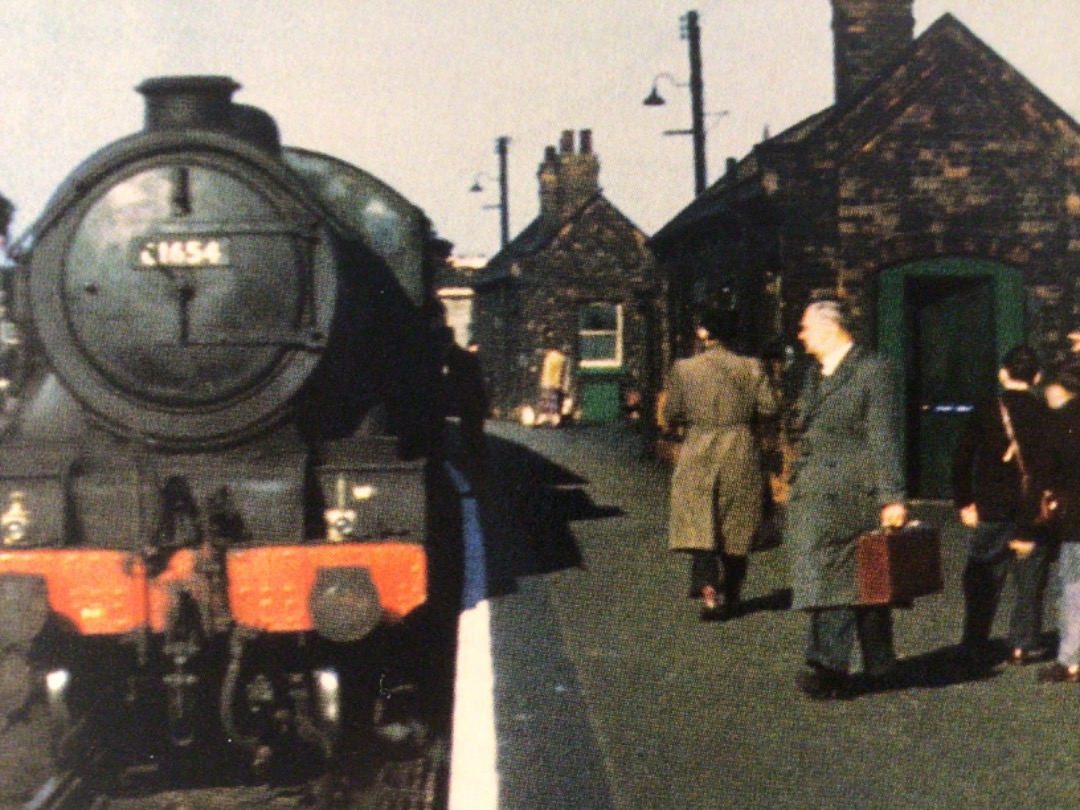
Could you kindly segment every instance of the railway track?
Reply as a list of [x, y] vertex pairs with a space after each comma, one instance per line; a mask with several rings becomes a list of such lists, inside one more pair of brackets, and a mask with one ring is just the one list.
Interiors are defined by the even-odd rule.
[[105, 756], [104, 749], [97, 745], [89, 744], [84, 747], [81, 767], [77, 769], [73, 768], [50, 776], [30, 801], [23, 805], [21, 810], [103, 810], [109, 805], [100, 803], [101, 798], [91, 786], [93, 777], [103, 765]]
[[23, 805], [22, 810], [83, 810], [83, 808], [94, 808], [94, 810], [102, 810], [103, 806], [96, 803], [83, 778], [72, 772], [51, 777], [42, 787], [30, 802]]
[[378, 777], [373, 792], [371, 810], [440, 810], [445, 806], [448, 784], [449, 746], [444, 740], [437, 740], [424, 757], [385, 764]]
[[300, 810], [441, 810], [445, 807], [448, 777], [448, 744], [443, 740], [436, 740], [414, 756], [396, 758], [382, 763], [370, 784], [362, 784], [345, 776], [332, 777], [324, 776], [314, 781], [288, 786], [266, 785], [155, 789], [144, 780], [133, 779], [130, 772], [110, 774], [100, 751], [93, 751], [85, 760], [91, 766], [52, 775], [20, 810]]

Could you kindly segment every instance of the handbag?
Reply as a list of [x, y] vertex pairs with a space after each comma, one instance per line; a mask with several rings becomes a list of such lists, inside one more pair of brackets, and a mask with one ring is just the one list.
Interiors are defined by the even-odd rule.
[[[1034, 505], [1031, 521], [1032, 525], [1040, 527], [1055, 527], [1063, 521], [1067, 510], [1065, 496], [1051, 489], [1043, 489], [1038, 494], [1038, 499]], [[1015, 457], [1021, 478], [1021, 494], [1026, 503], [1032, 498], [1030, 475], [1023, 458], [1008, 411], [1003, 401], [999, 399], [998, 404], [1006, 436], [1010, 443], [1004, 458]]]

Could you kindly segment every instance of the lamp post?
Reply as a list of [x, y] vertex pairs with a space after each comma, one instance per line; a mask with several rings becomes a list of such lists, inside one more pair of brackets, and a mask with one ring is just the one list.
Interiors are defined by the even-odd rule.
[[[500, 215], [501, 248], [505, 248], [509, 241], [508, 181], [507, 165], [509, 137], [501, 136], [496, 141], [495, 151], [499, 158], [499, 175], [497, 179], [500, 193], [499, 203], [494, 205], [484, 205], [484, 209], [499, 209]], [[469, 189], [471, 193], [479, 193], [483, 191], [483, 187], [480, 182], [480, 177], [487, 177], [486, 173], [480, 172], [474, 178], [473, 184]]]
[[704, 93], [700, 44], [700, 31], [697, 11], [690, 11], [682, 19], [681, 38], [688, 41], [690, 74], [688, 83], [677, 82], [669, 73], [661, 73], [655, 77], [652, 90], [642, 103], [647, 106], [662, 106], [666, 101], [659, 95], [657, 84], [660, 78], [666, 78], [678, 87], [690, 87], [692, 121], [690, 130], [666, 130], [665, 135], [691, 135], [693, 140], [695, 195], [699, 195], [705, 190], [707, 182], [704, 115]]

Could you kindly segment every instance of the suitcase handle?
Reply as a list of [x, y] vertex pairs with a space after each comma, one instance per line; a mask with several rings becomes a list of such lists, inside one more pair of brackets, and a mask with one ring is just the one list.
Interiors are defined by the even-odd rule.
[[924, 525], [922, 522], [916, 519], [910, 519], [902, 526], [893, 526], [881, 527], [886, 534], [900, 534], [908, 530], [918, 528]]

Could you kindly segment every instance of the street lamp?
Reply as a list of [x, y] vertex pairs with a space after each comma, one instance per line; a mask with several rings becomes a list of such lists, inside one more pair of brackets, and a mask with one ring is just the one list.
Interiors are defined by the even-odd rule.
[[479, 180], [483, 177], [497, 182], [500, 190], [500, 200], [498, 204], [492, 205], [483, 205], [484, 209], [499, 209], [500, 216], [501, 248], [505, 248], [509, 241], [508, 181], [507, 164], [509, 137], [503, 135], [497, 139], [495, 152], [499, 157], [499, 178], [491, 178], [483, 172], [475, 174], [473, 185], [469, 188], [470, 193], [481, 193], [484, 189]]
[[685, 88], [689, 87], [689, 83], [685, 82], [679, 82], [672, 74], [665, 72], [657, 74], [654, 78], [652, 88], [648, 96], [643, 100], [642, 104], [646, 106], [662, 106], [666, 104], [666, 99], [659, 94], [658, 86], [661, 79], [665, 79], [676, 87]]
[[[689, 83], [681, 83], [676, 80], [668, 73], [660, 73], [655, 77], [651, 93], [641, 102], [646, 106], [661, 106], [666, 104], [666, 100], [659, 94], [658, 85], [660, 79], [665, 78], [678, 87], [688, 87]], [[688, 135], [693, 134], [693, 129], [670, 129], [664, 131], [663, 135]], [[726, 110], [704, 113], [705, 118], [711, 117], [718, 118], [728, 115], [730, 111]], [[705, 125], [705, 133], [712, 127]], [[766, 133], [764, 140], [769, 139]]]
[[664, 73], [658, 74], [654, 79], [652, 90], [642, 103], [647, 106], [660, 106], [666, 102], [658, 93], [658, 79], [666, 78], [678, 87], [689, 87], [691, 100], [692, 124], [690, 130], [667, 130], [664, 135], [687, 134], [692, 135], [693, 143], [695, 182], [695, 195], [699, 195], [705, 190], [707, 173], [706, 167], [703, 87], [700, 42], [700, 31], [697, 11], [689, 11], [682, 19], [681, 38], [688, 40], [690, 74], [688, 83], [677, 82], [670, 74]]

